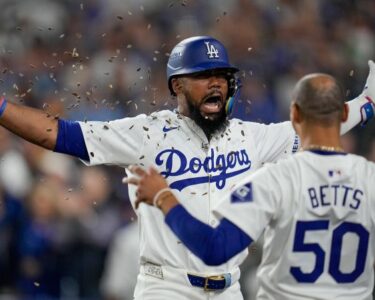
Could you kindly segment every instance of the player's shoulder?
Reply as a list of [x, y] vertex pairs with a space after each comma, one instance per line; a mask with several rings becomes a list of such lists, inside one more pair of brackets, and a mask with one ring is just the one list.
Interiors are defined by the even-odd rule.
[[177, 118], [177, 114], [172, 111], [168, 110], [163, 110], [161, 111], [156, 111], [149, 114], [140, 114], [132, 117], [128, 117], [116, 120], [110, 121], [109, 124], [114, 123], [126, 123], [130, 122], [139, 123], [143, 123], [144, 125], [148, 125], [150, 126], [155, 125], [159, 123], [166, 123], [171, 122]]
[[261, 132], [268, 130], [273, 130], [278, 128], [283, 129], [292, 129], [292, 126], [290, 121], [286, 121], [282, 122], [274, 123], [267, 124], [258, 122], [249, 121], [245, 121], [240, 119], [234, 118], [233, 118], [229, 120], [231, 128], [237, 127], [241, 127], [244, 129], [252, 131], [256, 133]]
[[372, 161], [370, 161], [364, 157], [359, 155], [353, 154], [348, 153], [346, 156], [351, 160], [352, 167], [356, 169], [361, 172], [360, 170], [366, 170], [371, 173], [375, 176], [375, 163]]
[[278, 182], [282, 180], [287, 180], [289, 177], [291, 181], [295, 181], [297, 177], [298, 179], [300, 169], [299, 164], [299, 158], [294, 154], [282, 159], [275, 162], [268, 162], [263, 165], [260, 169], [255, 172], [256, 176], [269, 178], [271, 181], [271, 178]]
[[247, 121], [236, 118], [232, 118], [228, 120], [231, 127], [236, 127], [253, 128], [259, 127], [261, 126], [265, 124], [263, 124], [251, 121]]
[[165, 122], [169, 120], [172, 121], [178, 119], [178, 115], [176, 112], [169, 110], [159, 110], [161, 111], [157, 111], [153, 112], [149, 115], [147, 117], [150, 122], [159, 122], [157, 121]]

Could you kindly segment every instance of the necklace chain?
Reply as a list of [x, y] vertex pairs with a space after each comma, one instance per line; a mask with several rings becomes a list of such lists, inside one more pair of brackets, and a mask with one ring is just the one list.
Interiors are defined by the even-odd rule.
[[337, 147], [321, 145], [316, 145], [312, 144], [305, 147], [301, 147], [302, 152], [303, 151], [310, 150], [318, 150], [332, 152], [345, 152], [343, 148], [341, 147]]

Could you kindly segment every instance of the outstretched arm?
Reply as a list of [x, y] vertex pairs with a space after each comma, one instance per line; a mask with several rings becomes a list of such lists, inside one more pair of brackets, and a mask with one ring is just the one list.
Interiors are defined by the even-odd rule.
[[163, 211], [166, 223], [171, 229], [186, 246], [191, 251], [208, 265], [219, 265], [224, 263], [247, 247], [252, 243], [252, 239], [238, 227], [228, 220], [224, 218], [215, 229], [193, 217], [178, 201], [168, 186], [167, 181], [153, 168], [146, 172], [141, 167], [130, 167], [130, 171], [138, 176], [124, 180], [124, 182], [138, 186], [137, 192], [136, 209], [142, 201], [143, 202], [150, 205], [154, 205]]
[[348, 118], [346, 122], [342, 123], [341, 130], [341, 135], [345, 134], [358, 124], [362, 124], [363, 125], [372, 118], [374, 117], [375, 105], [375, 64], [371, 59], [368, 63], [369, 67], [369, 72], [363, 92], [356, 98], [348, 102], [347, 103], [349, 107], [349, 114]]
[[55, 148], [58, 129], [58, 120], [44, 111], [39, 110], [25, 106], [15, 104], [8, 102], [2, 97], [0, 100], [0, 125], [26, 140], [43, 147], [52, 150]]
[[78, 122], [75, 122], [60, 120], [43, 111], [25, 106], [15, 104], [8, 102], [3, 98], [0, 98], [0, 125], [6, 128], [15, 134], [30, 142], [56, 152], [67, 154], [89, 161], [89, 158], [82, 131]]

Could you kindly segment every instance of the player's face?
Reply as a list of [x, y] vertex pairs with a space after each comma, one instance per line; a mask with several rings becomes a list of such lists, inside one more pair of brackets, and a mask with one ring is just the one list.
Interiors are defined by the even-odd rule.
[[178, 93], [185, 103], [179, 103], [179, 109], [182, 114], [192, 117], [197, 111], [203, 119], [215, 121], [216, 120], [222, 118], [223, 114], [225, 115], [225, 107], [228, 91], [228, 79], [227, 81], [228, 73], [222, 70], [211, 70], [213, 71], [202, 72], [182, 77], [178, 79], [180, 82], [180, 88]]

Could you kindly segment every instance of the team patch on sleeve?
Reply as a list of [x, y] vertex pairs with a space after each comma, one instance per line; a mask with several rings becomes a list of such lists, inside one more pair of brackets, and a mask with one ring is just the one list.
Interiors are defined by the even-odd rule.
[[236, 189], [231, 195], [231, 203], [238, 203], [251, 202], [253, 201], [252, 188], [252, 184], [250, 183], [248, 183]]

